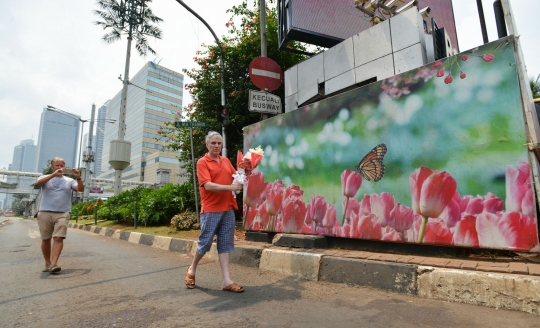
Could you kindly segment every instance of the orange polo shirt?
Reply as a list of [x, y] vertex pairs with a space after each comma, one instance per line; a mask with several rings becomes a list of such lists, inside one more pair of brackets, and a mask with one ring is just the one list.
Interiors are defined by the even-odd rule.
[[197, 175], [199, 182], [199, 187], [201, 198], [201, 213], [214, 212], [224, 212], [230, 209], [238, 210], [237, 202], [231, 191], [223, 192], [213, 192], [207, 191], [204, 187], [205, 182], [211, 182], [224, 185], [231, 185], [233, 180], [232, 175], [236, 173], [236, 171], [227, 157], [220, 156], [220, 163], [210, 158], [208, 152], [204, 157], [200, 158], [197, 163]]

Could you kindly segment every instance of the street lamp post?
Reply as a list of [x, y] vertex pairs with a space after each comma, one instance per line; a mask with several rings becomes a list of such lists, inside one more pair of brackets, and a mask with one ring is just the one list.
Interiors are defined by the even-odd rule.
[[[225, 109], [225, 100], [224, 77], [225, 70], [224, 66], [224, 62], [223, 49], [221, 43], [216, 35], [212, 29], [207, 22], [188, 6], [181, 0], [175, 0], [185, 8], [203, 23], [209, 30], [215, 39], [219, 49], [220, 53], [220, 65], [222, 73], [221, 76], [221, 104]], [[222, 127], [222, 143], [223, 141], [222, 154], [223, 156], [227, 157], [227, 151], [225, 129], [225, 124]]]

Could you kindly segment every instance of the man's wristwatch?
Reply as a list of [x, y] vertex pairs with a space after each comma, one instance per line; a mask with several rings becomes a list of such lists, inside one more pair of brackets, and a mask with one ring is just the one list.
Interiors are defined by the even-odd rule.
[[75, 179], [78, 181], [79, 181], [82, 179], [80, 178]]

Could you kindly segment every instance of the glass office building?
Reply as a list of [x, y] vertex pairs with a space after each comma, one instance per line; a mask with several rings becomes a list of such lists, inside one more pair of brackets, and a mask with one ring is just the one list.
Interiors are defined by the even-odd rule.
[[93, 171], [95, 176], [99, 176], [101, 173], [101, 165], [103, 153], [103, 145], [104, 135], [106, 127], [106, 120], [105, 122], [108, 107], [111, 100], [107, 100], [98, 110], [97, 120], [95, 123], [96, 127], [95, 136], [95, 159]]
[[59, 157], [63, 158], [67, 167], [73, 167], [77, 160], [78, 138], [80, 130], [80, 116], [72, 114], [65, 114], [48, 110], [45, 107], [41, 115], [41, 119], [38, 140], [37, 152], [34, 172], [41, 172], [47, 167], [50, 160], [55, 157]]
[[[179, 170], [179, 162], [177, 158], [177, 153], [166, 151], [163, 147], [165, 143], [156, 132], [165, 122], [174, 121], [174, 112], [181, 111], [183, 95], [183, 75], [149, 61], [130, 81], [133, 85], [129, 85], [127, 99], [125, 140], [131, 141], [131, 153], [130, 166], [123, 170], [122, 180], [142, 181], [158, 185], [162, 185], [168, 182], [183, 183]], [[120, 107], [121, 89], [110, 102], [107, 108], [106, 118], [118, 120], [113, 124], [105, 124], [101, 165], [101, 173], [98, 178], [114, 179], [115, 172], [109, 163], [110, 141], [118, 138], [118, 131]]]
[[11, 170], [15, 171], [26, 172], [34, 172], [36, 161], [37, 147], [32, 139], [28, 139], [21, 141], [20, 145], [15, 146], [14, 150], [12, 163]]

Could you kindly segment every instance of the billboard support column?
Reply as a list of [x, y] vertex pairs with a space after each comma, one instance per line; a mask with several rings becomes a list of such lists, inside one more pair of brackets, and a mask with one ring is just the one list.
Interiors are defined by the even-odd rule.
[[533, 178], [535, 182], [536, 200], [540, 204], [540, 182], [539, 178], [540, 172], [540, 146], [539, 142], [540, 138], [539, 132], [537, 128], [539, 125], [532, 96], [529, 84], [528, 77], [521, 48], [520, 41], [509, 0], [502, 0], [501, 2], [503, 7], [504, 15], [507, 27], [510, 35], [514, 35], [515, 39], [515, 46], [514, 50], [516, 61], [516, 69], [518, 77], [519, 85], [526, 124], [528, 148], [529, 150], [529, 158], [533, 172]]
[[[266, 17], [265, 0], [260, 0], [260, 19], [261, 41], [261, 57], [267, 57], [266, 26]], [[263, 113], [262, 115], [262, 119], [265, 120], [269, 118], [268, 114], [267, 113]], [[269, 91], [267, 90], [262, 90], [265, 91]]]

